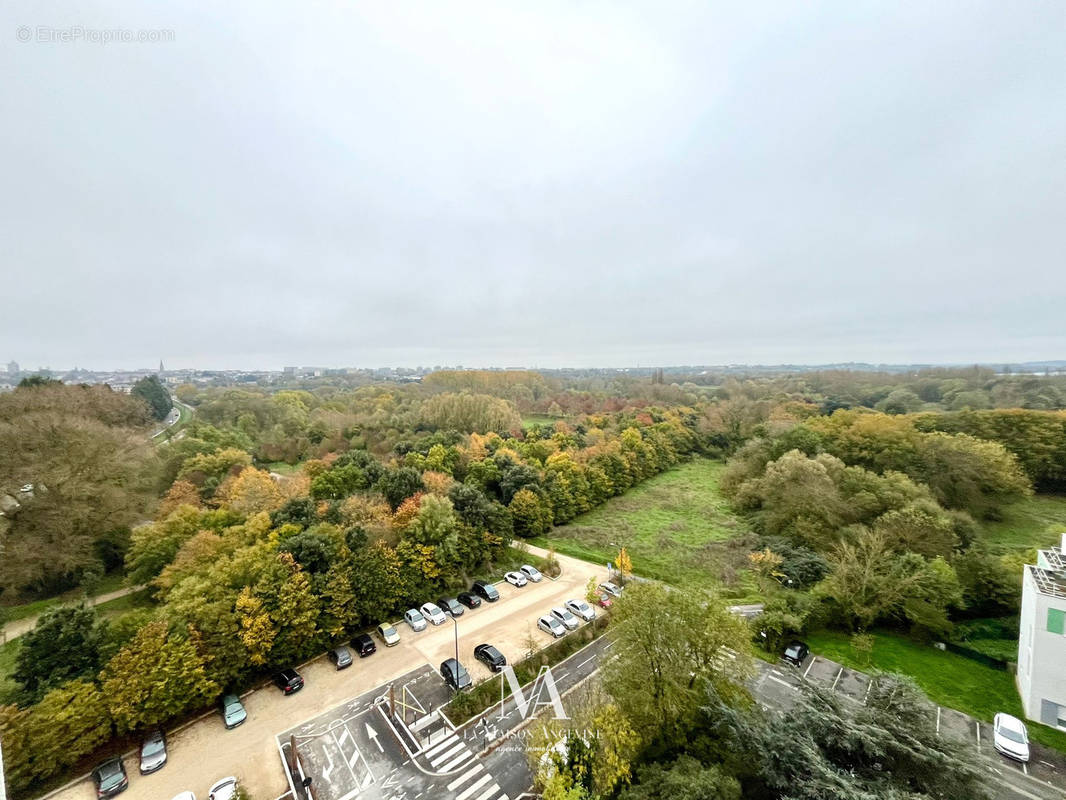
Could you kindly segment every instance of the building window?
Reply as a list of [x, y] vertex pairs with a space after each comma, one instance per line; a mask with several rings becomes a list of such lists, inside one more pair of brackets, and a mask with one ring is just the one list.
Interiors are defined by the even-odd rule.
[[1066, 611], [1057, 609], [1049, 609], [1047, 619], [1047, 628], [1048, 632], [1059, 634], [1061, 635], [1066, 634]]

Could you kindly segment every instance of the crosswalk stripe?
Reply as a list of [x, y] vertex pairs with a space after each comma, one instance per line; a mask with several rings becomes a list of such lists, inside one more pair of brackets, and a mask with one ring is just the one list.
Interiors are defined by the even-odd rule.
[[450, 762], [439, 768], [439, 772], [445, 773], [449, 773], [453, 771], [464, 762], [472, 758], [473, 754], [468, 750], [464, 750], [460, 755]]
[[423, 753], [428, 758], [432, 758], [434, 754], [454, 745], [458, 741], [458, 737], [452, 734]]
[[453, 758], [459, 753], [467, 749], [465, 743], [460, 742], [450, 749], [442, 752], [430, 758], [431, 765], [436, 768], [441, 764]]
[[480, 790], [492, 781], [492, 776], [487, 773], [456, 797], [455, 800], [466, 800], [472, 796], [476, 792]]
[[451, 792], [470, 779], [475, 775], [481, 772], [484, 768], [482, 764], [478, 763], [470, 769], [465, 772], [458, 778], [454, 780], [447, 785], [447, 790]]
[[498, 792], [500, 791], [500, 787], [494, 783], [491, 788], [490, 788], [477, 798], [477, 800], [487, 800]]

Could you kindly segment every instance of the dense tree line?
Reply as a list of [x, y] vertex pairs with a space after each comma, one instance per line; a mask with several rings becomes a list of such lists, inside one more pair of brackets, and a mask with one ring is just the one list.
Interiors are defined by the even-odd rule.
[[168, 391], [163, 386], [155, 375], [150, 375], [138, 380], [131, 389], [131, 395], [139, 398], [146, 402], [155, 420], [164, 420], [173, 408], [173, 402]]
[[[695, 449], [694, 418], [670, 410], [596, 417], [571, 427], [562, 423], [524, 435], [435, 432], [403, 440], [384, 461], [359, 448], [308, 461], [298, 473], [284, 478], [258, 468], [221, 428], [201, 427], [190, 445], [183, 440], [167, 446], [174, 480], [163, 498], [154, 521], [134, 528], [125, 558], [129, 581], [149, 584], [157, 606], [116, 626], [102, 624], [86, 609], [63, 609], [45, 617], [27, 638], [15, 672], [23, 705], [0, 713], [11, 782], [19, 791], [67, 766], [100, 744], [105, 729], [120, 735], [139, 732], [206, 705], [224, 690], [242, 687], [267, 670], [296, 663], [414, 605], [464, 584], [502, 558], [514, 535], [537, 535], [672, 465]], [[75, 725], [48, 729], [43, 720], [61, 702], [93, 708], [91, 731]]]

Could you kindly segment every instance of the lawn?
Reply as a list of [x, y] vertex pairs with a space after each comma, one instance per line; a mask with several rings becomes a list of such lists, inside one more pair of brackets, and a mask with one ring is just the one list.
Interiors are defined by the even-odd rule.
[[986, 521], [981, 523], [983, 537], [995, 551], [1006, 553], [1010, 551], [1023, 551], [1035, 548], [1046, 548], [1061, 541], [1061, 532], [1066, 531], [1066, 496], [1058, 495], [1039, 494], [1015, 502], [1003, 507], [1002, 520], [993, 522]]
[[[943, 651], [895, 634], [880, 632], [874, 634], [875, 640], [870, 666], [866, 666], [857, 659], [847, 634], [835, 631], [818, 631], [805, 636], [812, 651], [848, 667], [865, 671], [875, 670], [911, 676], [934, 703], [961, 711], [986, 722], [991, 722], [995, 713], [1005, 711], [1020, 718], [1024, 716], [1012, 675], [1008, 672], [995, 669], [953, 653]], [[1028, 728], [1032, 739], [1066, 753], [1066, 734], [1035, 723], [1029, 723]]]
[[[14, 621], [38, 615], [52, 607], [69, 602], [78, 602], [83, 596], [83, 589], [77, 588], [59, 595], [19, 605], [0, 607], [0, 617], [4, 622]], [[94, 594], [99, 595], [108, 593], [122, 588], [124, 577], [119, 571], [103, 577], [94, 588]]]
[[553, 425], [561, 418], [546, 415], [531, 414], [522, 417], [521, 421], [523, 429], [527, 429], [535, 425]]
[[708, 588], [725, 586], [723, 594], [734, 599], [753, 599], [756, 590], [746, 571], [747, 557], [753, 538], [745, 522], [732, 511], [719, 489], [719, 478], [725, 464], [707, 459], [695, 459], [654, 477], [567, 525], [556, 527], [547, 535], [531, 540], [532, 544], [556, 548], [558, 552], [598, 563], [615, 562], [620, 546], [627, 547], [636, 575], [658, 579], [677, 585], [692, 585]]
[[297, 474], [302, 470], [304, 462], [299, 462], [295, 465], [280, 461], [275, 462], [266, 462], [259, 465], [260, 469], [286, 476]]

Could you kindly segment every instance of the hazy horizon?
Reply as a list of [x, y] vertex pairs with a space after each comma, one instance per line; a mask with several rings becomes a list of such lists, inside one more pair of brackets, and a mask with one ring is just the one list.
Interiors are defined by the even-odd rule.
[[[0, 9], [3, 27], [0, 156], [6, 187], [0, 206], [6, 281], [0, 321], [0, 364], [14, 358], [28, 370], [55, 364], [263, 369], [294, 365], [633, 366], [637, 364], [1010, 363], [1066, 354], [1063, 325], [1066, 182], [1062, 64], [1066, 35], [1062, 6], [850, 4], [573, 3], [291, 7], [251, 2], [155, 4], [94, 0], [68, 8], [14, 0]], [[60, 41], [46, 31], [79, 29], [168, 32], [161, 42]]]

